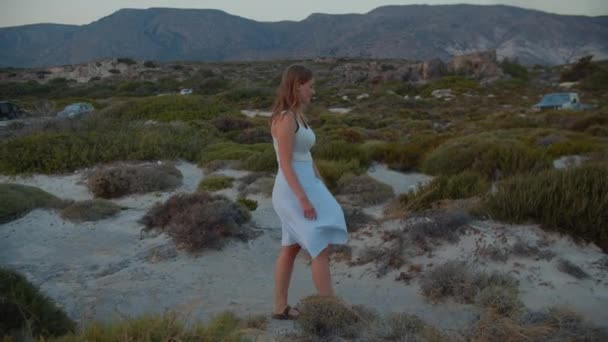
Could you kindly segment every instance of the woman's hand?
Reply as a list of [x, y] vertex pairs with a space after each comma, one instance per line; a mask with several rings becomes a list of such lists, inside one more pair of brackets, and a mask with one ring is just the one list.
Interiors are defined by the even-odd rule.
[[300, 199], [300, 205], [303, 211], [305, 217], [310, 220], [316, 220], [316, 211], [307, 197], [304, 197]]

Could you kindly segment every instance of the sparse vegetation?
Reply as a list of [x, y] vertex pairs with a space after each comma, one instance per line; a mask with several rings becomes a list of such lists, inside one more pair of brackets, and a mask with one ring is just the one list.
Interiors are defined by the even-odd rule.
[[[517, 291], [517, 281], [510, 276], [496, 273], [494, 274], [489, 274], [472, 270], [470, 266], [463, 262], [459, 261], [451, 261], [435, 267], [423, 275], [420, 281], [420, 286], [422, 294], [431, 301], [436, 302], [442, 300], [446, 297], [453, 297], [457, 302], [469, 303], [473, 302], [478, 295], [485, 289], [494, 286], [504, 288], [511, 288]], [[487, 292], [484, 296], [488, 295]]]

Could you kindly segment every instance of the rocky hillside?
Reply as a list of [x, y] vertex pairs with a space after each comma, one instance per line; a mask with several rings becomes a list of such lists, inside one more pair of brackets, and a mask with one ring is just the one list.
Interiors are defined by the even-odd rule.
[[413, 5], [380, 7], [368, 13], [339, 15], [314, 14], [301, 21], [258, 22], [216, 10], [197, 10], [154, 8], [145, 10], [125, 9], [87, 25], [79, 26], [44, 24], [0, 29], [0, 66], [27, 67], [82, 63], [100, 58], [119, 57], [164, 61], [175, 60], [227, 61], [234, 60], [264, 60], [298, 58], [336, 57], [391, 58], [426, 60], [437, 57], [445, 60], [457, 55], [474, 51], [495, 49], [499, 57], [518, 57], [522, 63], [558, 64], [567, 63], [582, 55], [594, 54], [596, 59], [608, 58], [608, 17], [565, 16], [506, 6], [449, 5], [440, 6]]

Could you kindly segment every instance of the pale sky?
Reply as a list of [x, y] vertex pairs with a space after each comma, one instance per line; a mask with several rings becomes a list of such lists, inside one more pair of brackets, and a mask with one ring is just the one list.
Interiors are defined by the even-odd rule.
[[231, 14], [259, 21], [301, 20], [313, 13], [341, 14], [350, 13], [365, 13], [377, 7], [387, 5], [430, 4], [454, 4], [461, 3], [486, 5], [491, 4], [503, 4], [561, 14], [597, 16], [602, 15], [608, 15], [608, 0], [505, 0], [501, 1], [483, 0], [435, 0], [401, 1], [379, 0], [219, 0], [33, 0], [0, 0], [0, 27], [15, 26], [36, 23], [88, 24], [112, 13], [122, 8], [143, 8], [158, 7], [219, 9]]

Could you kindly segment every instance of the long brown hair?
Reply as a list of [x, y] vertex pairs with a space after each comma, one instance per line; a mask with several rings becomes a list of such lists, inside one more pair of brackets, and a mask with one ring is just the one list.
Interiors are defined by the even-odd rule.
[[278, 116], [284, 111], [288, 111], [299, 108], [302, 104], [300, 99], [298, 90], [299, 86], [308, 82], [313, 78], [313, 74], [311, 70], [301, 65], [294, 64], [286, 68], [282, 75], [281, 82], [278, 88], [277, 88], [275, 100], [272, 110], [272, 114], [270, 118], [270, 123], [271, 125]]

